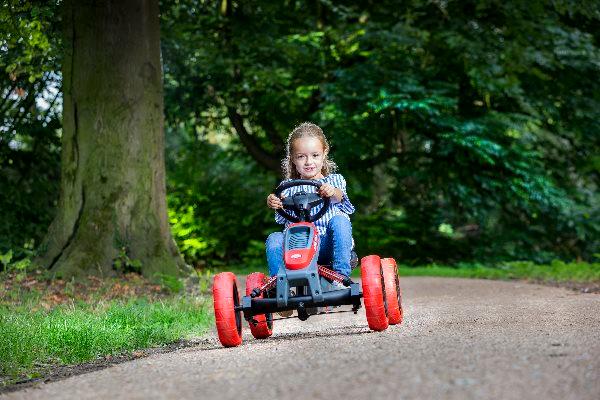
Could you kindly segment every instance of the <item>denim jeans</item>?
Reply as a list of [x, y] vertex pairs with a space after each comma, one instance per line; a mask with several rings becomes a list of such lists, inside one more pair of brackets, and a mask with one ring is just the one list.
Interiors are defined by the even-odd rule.
[[[326, 234], [320, 236], [320, 246], [318, 260], [318, 265], [330, 265], [333, 270], [346, 276], [350, 276], [351, 268], [350, 263], [352, 247], [352, 227], [349, 219], [344, 216], [336, 215], [329, 220], [327, 227]], [[284, 234], [281, 232], [276, 232], [269, 235], [266, 241], [266, 254], [269, 271], [270, 276], [276, 275], [279, 268], [284, 265]]]

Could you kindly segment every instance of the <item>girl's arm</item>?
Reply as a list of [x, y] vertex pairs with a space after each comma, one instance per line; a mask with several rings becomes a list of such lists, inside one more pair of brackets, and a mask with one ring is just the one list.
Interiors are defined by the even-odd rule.
[[346, 193], [346, 182], [344, 178], [341, 174], [331, 174], [330, 177], [331, 186], [336, 190], [332, 195], [332, 203], [335, 203], [339, 210], [347, 214], [351, 214], [354, 213], [355, 209], [351, 203]]
[[341, 202], [343, 197], [343, 193], [341, 189], [337, 188], [332, 185], [327, 183], [323, 183], [320, 188], [319, 191], [319, 195], [322, 197], [328, 197], [330, 198], [332, 203], [339, 203]]

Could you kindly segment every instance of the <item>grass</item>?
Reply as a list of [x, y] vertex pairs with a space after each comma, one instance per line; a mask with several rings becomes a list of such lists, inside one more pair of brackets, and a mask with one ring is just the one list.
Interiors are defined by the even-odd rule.
[[[435, 264], [413, 267], [399, 265], [399, 276], [432, 276], [489, 279], [499, 279], [503, 280], [514, 279], [519, 279], [553, 283], [583, 282], [600, 282], [600, 263], [566, 262], [556, 260], [549, 264], [540, 265], [527, 261], [504, 262], [491, 266], [480, 264], [459, 264], [452, 266], [439, 265]], [[354, 270], [353, 275], [360, 276], [360, 271]]]
[[[520, 279], [536, 281], [557, 283], [566, 282], [600, 282], [600, 263], [566, 262], [555, 260], [549, 264], [541, 265], [526, 261], [502, 262], [490, 265], [478, 263], [459, 263], [455, 265], [443, 265], [435, 264], [416, 266], [399, 265], [399, 276], [428, 276], [451, 277], [507, 280], [512, 279]], [[237, 274], [247, 274], [257, 271], [267, 273], [266, 265], [252, 266], [237, 265], [229, 269]], [[360, 267], [352, 271], [352, 277], [360, 277]]]
[[[18, 381], [43, 376], [55, 366], [76, 364], [104, 357], [167, 344], [200, 335], [206, 331], [213, 317], [208, 293], [212, 279], [212, 271], [198, 272], [199, 282], [194, 293], [186, 292], [184, 282], [167, 280], [159, 287], [133, 274], [118, 279], [106, 280], [91, 278], [87, 281], [49, 281], [34, 273], [0, 273], [0, 379], [0, 388]], [[529, 262], [506, 262], [490, 266], [481, 264], [431, 265], [413, 267], [399, 265], [399, 276], [433, 276], [492, 279], [523, 279], [541, 282], [587, 282], [600, 283], [600, 263], [569, 263], [555, 261], [547, 265], [539, 265]], [[231, 269], [237, 274], [247, 274], [262, 269], [266, 274], [266, 267], [238, 266]], [[352, 275], [359, 276], [361, 271], [357, 268]]]
[[[7, 280], [0, 292], [0, 387], [19, 381], [43, 376], [55, 366], [76, 364], [104, 357], [167, 344], [198, 336], [206, 331], [213, 318], [210, 304], [202, 294], [174, 294], [149, 284], [138, 278], [134, 282], [125, 280], [99, 281], [86, 284], [63, 282], [56, 287], [56, 281], [40, 286], [40, 279], [22, 276], [19, 282]], [[27, 286], [32, 280], [36, 282], [32, 289]]]

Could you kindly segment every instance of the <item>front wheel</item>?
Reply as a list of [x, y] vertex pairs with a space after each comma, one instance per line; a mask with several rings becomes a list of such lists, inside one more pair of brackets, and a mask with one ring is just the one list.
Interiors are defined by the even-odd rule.
[[399, 284], [399, 280], [396, 263], [393, 258], [385, 258], [381, 260], [384, 276], [386, 300], [388, 309], [388, 320], [390, 325], [401, 324], [403, 317], [401, 302], [401, 290]]
[[[253, 318], [257, 323], [249, 322], [250, 329], [253, 336], [258, 339], [262, 339], [270, 337], [272, 334], [273, 322], [271, 313], [256, 315]], [[250, 296], [252, 292], [255, 288], [260, 288], [264, 283], [266, 278], [264, 274], [259, 272], [256, 272], [248, 275], [246, 282], [246, 295]], [[262, 294], [257, 298], [263, 298]]]
[[361, 275], [363, 295], [368, 325], [371, 330], [382, 331], [388, 327], [388, 322], [385, 289], [385, 285], [382, 272], [381, 260], [379, 256], [375, 255], [371, 255], [362, 258], [361, 263]]
[[235, 307], [239, 305], [239, 296], [236, 278], [234, 274], [230, 272], [223, 272], [218, 274], [214, 277], [213, 288], [213, 293], [215, 320], [219, 339], [223, 346], [228, 347], [239, 346], [242, 342], [242, 318], [241, 311], [236, 311]]

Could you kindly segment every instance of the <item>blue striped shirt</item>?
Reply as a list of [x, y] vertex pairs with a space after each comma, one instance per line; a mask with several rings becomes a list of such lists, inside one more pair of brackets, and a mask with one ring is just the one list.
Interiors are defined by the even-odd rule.
[[[324, 235], [329, 221], [334, 215], [341, 215], [349, 219], [349, 214], [352, 214], [356, 210], [350, 201], [346, 192], [346, 182], [344, 178], [341, 174], [331, 174], [315, 181], [329, 184], [341, 190], [343, 194], [342, 201], [338, 203], [331, 202], [328, 211], [318, 220], [314, 222], [320, 235]], [[316, 187], [312, 186], [305, 185], [288, 188], [282, 192], [282, 197], [287, 197], [304, 190], [306, 193], [316, 192]], [[275, 221], [280, 224], [285, 224], [286, 227], [292, 223], [283, 217], [276, 213], [275, 214]], [[315, 215], [319, 211], [321, 207], [316, 207], [311, 210], [311, 215]], [[290, 214], [295, 215], [291, 211]], [[287, 182], [288, 180], [282, 181]]]

